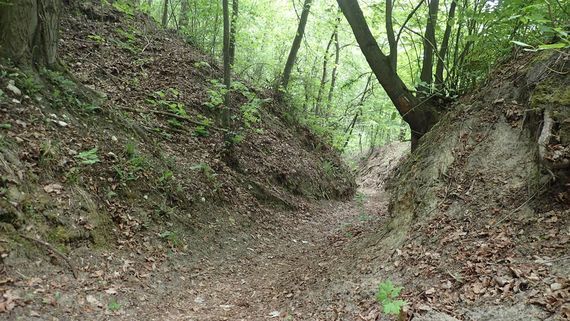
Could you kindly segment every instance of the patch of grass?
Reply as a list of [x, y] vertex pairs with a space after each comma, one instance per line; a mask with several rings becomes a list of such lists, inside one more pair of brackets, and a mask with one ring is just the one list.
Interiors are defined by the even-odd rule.
[[168, 230], [159, 234], [159, 237], [164, 240], [172, 247], [178, 247], [182, 245], [182, 243], [179, 235], [177, 232], [169, 231]]
[[18, 77], [16, 83], [17, 87], [21, 89], [27, 94], [32, 97], [40, 93], [44, 87], [43, 86], [33, 75], [23, 75], [23, 77]]
[[53, 165], [58, 159], [60, 154], [60, 150], [58, 144], [53, 142], [52, 140], [46, 140], [40, 144], [40, 149], [39, 164], [45, 166]]
[[91, 34], [86, 37], [90, 40], [91, 40], [100, 45], [105, 43], [106, 41], [104, 37], [96, 34]]
[[334, 173], [334, 167], [333, 163], [327, 160], [325, 160], [322, 164], [322, 168], [326, 175], [328, 176], [332, 176]]
[[111, 298], [107, 306], [107, 307], [109, 311], [114, 312], [120, 310], [122, 306], [120, 303], [119, 304], [115, 298]]
[[78, 183], [80, 179], [81, 175], [81, 171], [79, 168], [75, 167], [71, 167], [67, 172], [65, 175], [65, 181], [69, 184], [73, 185]]
[[126, 160], [123, 160], [120, 165], [116, 165], [113, 167], [118, 178], [121, 182], [125, 183], [129, 181], [133, 181], [139, 179], [140, 175], [149, 165], [149, 163], [145, 156], [141, 154], [138, 150], [136, 145], [132, 142], [128, 142], [124, 148], [124, 153]]
[[212, 182], [216, 181], [217, 174], [214, 171], [207, 163], [199, 163], [192, 165], [190, 168], [193, 170], [200, 171], [208, 180]]

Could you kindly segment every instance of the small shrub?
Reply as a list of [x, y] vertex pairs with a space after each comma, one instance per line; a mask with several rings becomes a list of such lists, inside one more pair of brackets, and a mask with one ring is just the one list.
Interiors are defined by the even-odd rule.
[[407, 304], [406, 301], [397, 299], [401, 292], [404, 287], [397, 287], [389, 280], [380, 283], [376, 296], [376, 299], [380, 304], [383, 308], [383, 313], [391, 315], [399, 315], [403, 307]]

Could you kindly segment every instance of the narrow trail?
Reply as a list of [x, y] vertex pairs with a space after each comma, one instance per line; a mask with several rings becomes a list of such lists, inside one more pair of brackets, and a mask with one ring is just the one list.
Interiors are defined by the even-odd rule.
[[[299, 214], [293, 223], [290, 214], [286, 217], [280, 217], [282, 230], [271, 237], [260, 237], [255, 244], [247, 247], [243, 256], [240, 255], [240, 244], [236, 244], [235, 252], [229, 251], [227, 256], [209, 260], [203, 260], [199, 265], [202, 271], [193, 278], [180, 278], [165, 288], [152, 309], [145, 305], [140, 305], [138, 310], [127, 312], [127, 318], [144, 315], [143, 319], [154, 320], [302, 320], [331, 320], [325, 314], [330, 312], [334, 313], [336, 302], [328, 302], [323, 296], [322, 290], [328, 286], [327, 270], [332, 267], [337, 268], [347, 264], [352, 257], [352, 253], [346, 253], [345, 245], [365, 228], [377, 224], [385, 218], [386, 198], [383, 191], [377, 192], [367, 189], [365, 193], [350, 202], [321, 202], [311, 208], [309, 212]], [[345, 291], [338, 288], [334, 291]]]

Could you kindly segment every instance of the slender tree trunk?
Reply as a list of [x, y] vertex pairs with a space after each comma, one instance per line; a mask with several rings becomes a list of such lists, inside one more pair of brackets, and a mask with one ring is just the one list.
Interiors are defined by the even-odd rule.
[[359, 117], [362, 113], [362, 107], [367, 97], [367, 94], [369, 90], [370, 85], [371, 87], [372, 73], [368, 78], [363, 92], [360, 100], [358, 104], [358, 109], [353, 118], [349, 126], [345, 131], [345, 134], [347, 134], [347, 137], [343, 146], [341, 150], [342, 153], [346, 148], [349, 142], [353, 132], [354, 128]]
[[326, 84], [327, 80], [328, 68], [328, 63], [330, 55], [329, 54], [330, 48], [334, 40], [334, 36], [336, 32], [336, 29], [331, 36], [327, 45], [323, 58], [323, 65], [321, 79], [314, 111], [316, 115], [322, 115], [322, 99]]
[[389, 55], [390, 62], [393, 70], [396, 70], [397, 66], [397, 44], [393, 28], [393, 20], [392, 18], [393, 4], [392, 0], [386, 0], [386, 5], [385, 24], [387, 35], [390, 50]]
[[61, 9], [61, 4], [60, 0], [19, 0], [8, 3], [0, 3], [0, 59], [8, 59], [20, 67], [27, 69], [37, 69], [44, 66], [49, 67], [54, 67], [57, 63], [57, 46], [59, 38], [59, 24]]
[[446, 56], [448, 55], [449, 41], [451, 34], [452, 26], [454, 21], [456, 5], [456, 1], [453, 0], [450, 7], [447, 19], [446, 27], [442, 41], [439, 53], [438, 62], [436, 68], [435, 81], [436, 79], [436, 89], [439, 90], [443, 89], [444, 83], [443, 73], [446, 61]]
[[181, 5], [179, 21], [179, 28], [187, 28], [189, 20], [189, 15], [190, 7], [189, 0], [181, 0]]
[[211, 48], [211, 52], [212, 56], [215, 56], [215, 51], [217, 43], [218, 26], [219, 22], [219, 13], [217, 3], [218, 3], [216, 0], [216, 12], [214, 24], [213, 35]]
[[230, 50], [230, 28], [229, 5], [229, 0], [223, 0], [223, 51], [224, 73], [224, 84], [226, 89], [225, 100], [225, 106], [222, 117], [223, 125], [227, 128], [229, 128], [230, 122], [230, 100], [231, 78]]
[[431, 91], [431, 85], [433, 82], [433, 64], [436, 40], [435, 37], [435, 27], [437, 23], [437, 17], [439, 4], [439, 0], [431, 0], [429, 4], [428, 17], [423, 44], [423, 58], [420, 79], [422, 83], [419, 87], [420, 91], [424, 93], [427, 96]]
[[233, 66], [235, 62], [236, 40], [237, 28], [237, 23], [239, 15], [239, 5], [238, 0], [233, 0], [232, 3], [232, 11], [231, 26], [230, 39], [229, 48], [230, 64]]
[[162, 27], [165, 28], [167, 27], [168, 23], [168, 14], [169, 0], [164, 0], [162, 16]]
[[331, 83], [328, 94], [327, 103], [327, 108], [326, 106], [327, 111], [331, 109], [330, 108], [332, 101], [335, 88], [336, 87], [337, 75], [340, 59], [340, 48], [338, 32], [338, 23], [335, 30], [334, 38], [335, 36], [335, 61], [332, 72], [331, 79]]
[[389, 57], [382, 52], [370, 30], [367, 24], [363, 14], [356, 0], [337, 0], [339, 5], [352, 29], [356, 39], [369, 65], [389, 97], [400, 114], [409, 125], [412, 131], [412, 150], [417, 147], [420, 139], [435, 123], [437, 119], [430, 105], [423, 104], [408, 90], [403, 82], [391, 65]]
[[297, 55], [299, 49], [303, 38], [312, 2], [312, 0], [305, 0], [301, 16], [296, 35], [293, 42], [284, 70], [281, 82], [282, 88], [287, 89], [291, 74]]

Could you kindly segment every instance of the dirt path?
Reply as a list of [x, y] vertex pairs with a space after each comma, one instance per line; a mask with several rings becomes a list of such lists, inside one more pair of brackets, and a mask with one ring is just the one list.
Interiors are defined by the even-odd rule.
[[281, 217], [283, 230], [272, 237], [261, 237], [255, 245], [248, 247], [245, 256], [234, 255], [230, 252], [228, 256], [202, 262], [203, 272], [193, 278], [180, 279], [178, 285], [149, 311], [148, 307], [141, 305], [140, 310], [128, 311], [126, 317], [145, 316], [141, 319], [159, 320], [317, 320], [329, 313], [334, 313], [335, 302], [327, 302], [322, 291], [328, 282], [326, 273], [329, 266], [345, 264], [341, 260], [351, 258], [344, 251], [343, 245], [373, 221], [381, 220], [385, 213], [380, 209], [386, 205], [383, 193], [361, 195], [350, 203], [323, 202], [313, 207], [309, 213], [301, 213], [301, 218], [292, 223], [290, 217]]

